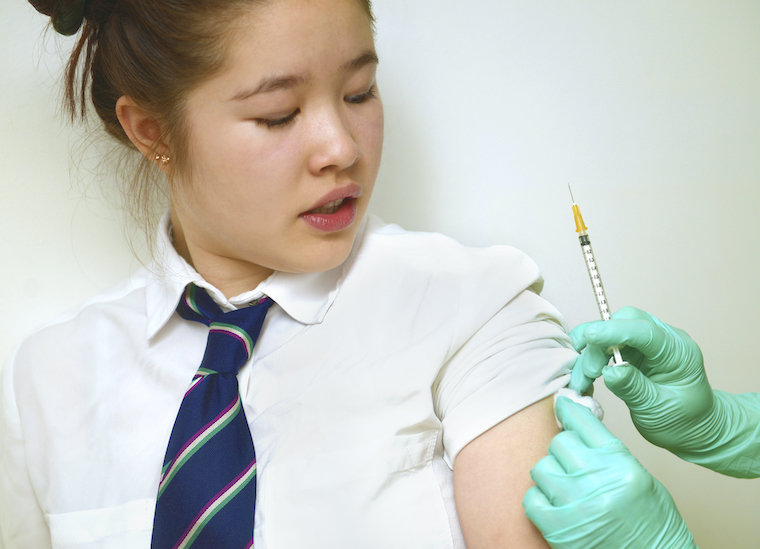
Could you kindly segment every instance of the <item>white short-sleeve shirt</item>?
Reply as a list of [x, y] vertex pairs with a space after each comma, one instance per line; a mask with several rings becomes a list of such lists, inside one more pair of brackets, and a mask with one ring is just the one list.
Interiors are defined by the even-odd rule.
[[472, 250], [438, 234], [408, 232], [368, 217], [347, 260], [334, 270], [308, 274], [275, 273], [253, 290], [229, 300], [200, 277], [172, 248], [167, 216], [159, 235], [155, 264], [24, 340], [3, 370], [0, 391], [0, 529], [6, 548], [149, 548], [158, 482], [165, 450], [182, 397], [203, 356], [207, 327], [181, 319], [174, 311], [182, 290], [190, 281], [204, 287], [225, 310], [243, 306], [265, 294], [274, 300], [251, 359], [239, 373], [240, 389], [257, 454], [258, 478], [254, 536], [256, 549], [347, 548], [464, 548], [454, 503], [452, 468], [458, 452], [469, 442], [504, 419], [564, 386], [575, 355], [558, 311], [537, 295], [542, 282], [537, 266], [520, 251], [502, 246]]

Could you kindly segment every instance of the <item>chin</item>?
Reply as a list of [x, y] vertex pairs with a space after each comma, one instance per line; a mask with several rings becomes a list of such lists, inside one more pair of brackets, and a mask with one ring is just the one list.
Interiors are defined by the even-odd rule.
[[320, 247], [312, 253], [310, 257], [300, 265], [301, 268], [294, 272], [324, 272], [336, 268], [345, 262], [351, 252], [353, 240], [349, 243], [332, 243], [332, 245], [325, 247]]

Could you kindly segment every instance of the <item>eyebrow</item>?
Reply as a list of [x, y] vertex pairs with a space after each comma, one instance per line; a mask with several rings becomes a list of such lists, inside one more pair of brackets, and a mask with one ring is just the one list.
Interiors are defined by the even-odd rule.
[[354, 72], [369, 64], [379, 64], [379, 60], [377, 54], [372, 50], [367, 50], [356, 58], [348, 62], [341, 66], [341, 70], [344, 72]]
[[[255, 95], [265, 93], [270, 93], [275, 91], [291, 89], [304, 84], [309, 81], [310, 77], [298, 75], [282, 76], [266, 77], [253, 87], [245, 90], [242, 90], [231, 97], [230, 101], [243, 101]], [[347, 62], [340, 67], [341, 72], [347, 73], [357, 71], [369, 64], [378, 64], [379, 60], [377, 54], [371, 50], [367, 50], [359, 56]]]

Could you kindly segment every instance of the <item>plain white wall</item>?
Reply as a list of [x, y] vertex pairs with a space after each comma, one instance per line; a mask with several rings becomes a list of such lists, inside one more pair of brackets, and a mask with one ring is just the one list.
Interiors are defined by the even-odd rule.
[[[381, 91], [386, 105], [386, 151], [372, 209], [384, 218], [410, 229], [444, 232], [474, 246], [508, 242], [528, 252], [541, 266], [546, 278], [545, 295], [564, 313], [571, 327], [598, 315], [573, 226], [567, 183], [571, 184], [588, 225], [612, 309], [634, 304], [689, 332], [702, 347], [713, 387], [735, 392], [760, 391], [760, 361], [756, 353], [760, 235], [760, 10], [757, 0], [644, 0], [637, 3], [603, 0], [376, 0]], [[74, 42], [42, 35], [45, 22], [24, 0], [4, 0], [0, 9], [0, 60], [4, 83], [0, 89], [0, 229], [1, 285], [5, 298], [0, 355], [7, 358], [18, 339], [34, 326], [120, 280], [139, 266], [125, 240], [111, 190], [102, 190], [94, 175], [101, 145], [82, 149], [87, 139], [67, 128], [58, 113], [60, 57]], [[685, 463], [644, 441], [632, 426], [626, 411], [599, 381], [596, 394], [607, 410], [607, 424], [670, 490], [702, 549], [756, 549], [759, 539], [760, 481], [728, 479]]]

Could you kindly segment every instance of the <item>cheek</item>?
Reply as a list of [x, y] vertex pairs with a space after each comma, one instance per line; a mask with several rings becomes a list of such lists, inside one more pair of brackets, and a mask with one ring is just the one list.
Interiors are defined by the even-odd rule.
[[226, 196], [232, 199], [241, 198], [245, 195], [254, 195], [263, 198], [277, 194], [283, 187], [287, 186], [286, 182], [294, 177], [293, 173], [299, 164], [297, 160], [301, 149], [299, 139], [288, 139], [256, 126], [254, 122], [237, 121], [229, 124], [212, 124], [207, 132], [197, 132], [191, 142], [192, 180], [195, 189], [201, 192], [205, 188], [213, 188], [216, 196]]
[[200, 119], [190, 129], [189, 151], [188, 151], [192, 169], [191, 173], [193, 188], [197, 191], [201, 191], [225, 176], [227, 172], [234, 171], [237, 163], [235, 159], [239, 156], [239, 141], [231, 130], [237, 129], [228, 124], [212, 124], [208, 120]]
[[380, 106], [374, 114], [359, 125], [358, 130], [365, 157], [377, 170], [381, 157], [384, 135], [384, 118], [382, 106]]

